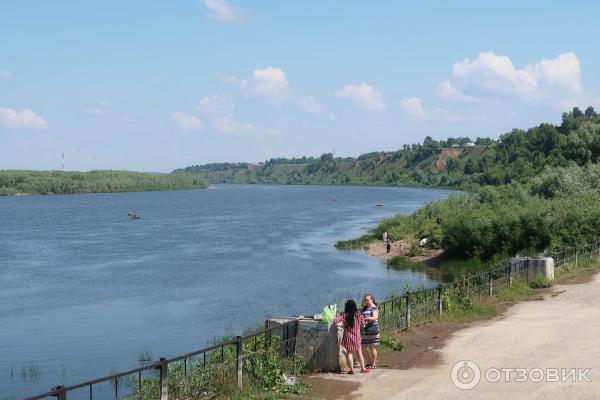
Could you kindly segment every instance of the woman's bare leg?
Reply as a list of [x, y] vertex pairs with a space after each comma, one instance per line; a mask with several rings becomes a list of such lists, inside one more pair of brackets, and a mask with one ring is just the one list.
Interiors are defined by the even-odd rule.
[[377, 346], [375, 345], [370, 345], [371, 354], [370, 359], [370, 364], [375, 367], [377, 363], [377, 359], [378, 355], [377, 350]]
[[365, 345], [361, 346], [365, 362], [365, 365], [369, 365], [372, 364], [371, 358], [369, 352], [369, 347], [368, 345]]
[[353, 371], [354, 367], [353, 362], [353, 356], [351, 351], [347, 351], [346, 354], [347, 365], [349, 369], [349, 371]]
[[359, 347], [357, 351], [358, 352], [358, 356], [361, 369], [365, 369], [365, 364], [363, 356], [362, 349]]

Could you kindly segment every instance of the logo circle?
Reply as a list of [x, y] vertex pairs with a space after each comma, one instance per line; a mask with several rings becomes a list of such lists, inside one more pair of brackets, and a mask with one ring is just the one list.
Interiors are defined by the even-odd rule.
[[480, 381], [481, 377], [481, 373], [480, 369], [477, 364], [469, 360], [463, 360], [456, 363], [453, 367], [451, 371], [451, 379], [453, 384], [458, 388], [462, 390], [468, 390], [472, 389], [478, 385]]

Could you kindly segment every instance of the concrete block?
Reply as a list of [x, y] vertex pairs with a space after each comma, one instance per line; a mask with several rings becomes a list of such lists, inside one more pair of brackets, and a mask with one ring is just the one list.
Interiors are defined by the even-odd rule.
[[[295, 349], [295, 354], [308, 362], [311, 368], [318, 371], [335, 372], [340, 372], [340, 358], [341, 356], [338, 335], [338, 327], [334, 324], [308, 318], [300, 318], [297, 325]], [[269, 326], [295, 319], [296, 318], [278, 318], [268, 320], [267, 325]]]
[[554, 280], [554, 259], [551, 257], [517, 257], [510, 260], [513, 275], [519, 273], [519, 269], [522, 273], [526, 272], [522, 268], [526, 268], [529, 280], [536, 278], [539, 274], [548, 280]]

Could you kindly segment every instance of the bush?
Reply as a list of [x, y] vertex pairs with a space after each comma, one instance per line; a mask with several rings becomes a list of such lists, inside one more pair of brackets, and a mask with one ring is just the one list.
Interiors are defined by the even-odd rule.
[[537, 274], [529, 283], [530, 287], [535, 289], [542, 288], [548, 288], [553, 286], [554, 284], [554, 280], [548, 279], [545, 276], [541, 274]]
[[392, 334], [385, 331], [382, 331], [381, 336], [381, 345], [386, 347], [393, 351], [402, 351], [404, 348], [404, 343], [400, 340], [399, 340]]

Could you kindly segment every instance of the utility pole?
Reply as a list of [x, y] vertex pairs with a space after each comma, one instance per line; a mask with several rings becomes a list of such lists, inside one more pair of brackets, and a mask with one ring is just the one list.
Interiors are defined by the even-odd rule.
[[65, 172], [65, 156], [63, 151], [61, 155], [62, 168], [62, 172]]

